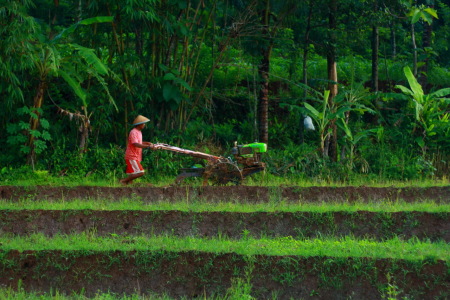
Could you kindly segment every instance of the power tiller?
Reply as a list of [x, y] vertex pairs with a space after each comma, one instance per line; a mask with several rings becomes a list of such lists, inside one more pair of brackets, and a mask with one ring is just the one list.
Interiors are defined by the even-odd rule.
[[261, 160], [261, 154], [267, 152], [267, 144], [257, 142], [244, 145], [238, 145], [236, 141], [231, 153], [234, 158], [228, 157], [217, 156], [200, 152], [184, 149], [166, 144], [158, 143], [154, 144], [154, 149], [159, 149], [179, 153], [206, 160], [206, 167], [198, 167], [184, 168], [180, 169], [175, 181], [176, 184], [180, 184], [185, 178], [192, 177], [203, 177], [203, 185], [207, 185], [209, 181], [214, 185], [225, 185], [229, 183], [239, 185], [245, 177], [255, 173], [260, 172], [265, 170], [265, 164]]

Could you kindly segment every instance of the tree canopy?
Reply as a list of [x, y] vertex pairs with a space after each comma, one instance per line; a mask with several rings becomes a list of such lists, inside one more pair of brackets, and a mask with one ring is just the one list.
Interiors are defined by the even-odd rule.
[[[445, 174], [450, 156], [449, 90], [450, 84], [450, 7], [446, 1], [404, 0], [325, 1], [179, 0], [83, 0], [77, 1], [3, 0], [0, 9], [0, 96], [4, 108], [0, 113], [0, 141], [4, 150], [0, 156], [0, 169], [25, 164], [36, 165], [56, 172], [68, 168], [63, 161], [73, 159], [78, 163], [91, 157], [97, 171], [115, 168], [134, 117], [140, 114], [151, 119], [146, 139], [202, 149], [224, 151], [235, 141], [245, 143], [257, 140], [268, 144], [274, 151], [270, 161], [273, 173], [286, 174], [285, 164], [294, 173], [308, 174], [308, 164], [313, 164], [317, 175], [321, 175], [320, 166], [337, 164], [348, 172], [381, 174], [400, 178]], [[92, 149], [112, 154], [113, 159], [100, 162], [99, 157], [92, 154]], [[305, 131], [303, 122], [306, 115], [313, 119], [316, 131]], [[91, 171], [86, 163], [81, 172]], [[400, 169], [389, 171], [394, 165], [401, 165]]]

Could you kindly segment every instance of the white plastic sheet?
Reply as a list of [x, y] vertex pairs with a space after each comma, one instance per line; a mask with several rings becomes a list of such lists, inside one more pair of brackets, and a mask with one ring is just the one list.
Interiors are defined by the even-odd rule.
[[306, 130], [310, 130], [314, 131], [315, 129], [314, 125], [312, 121], [311, 117], [307, 116], [305, 116], [304, 121], [304, 126]]

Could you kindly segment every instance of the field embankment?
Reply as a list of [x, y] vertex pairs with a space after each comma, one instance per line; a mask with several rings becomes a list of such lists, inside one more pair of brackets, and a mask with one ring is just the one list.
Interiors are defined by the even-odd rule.
[[381, 295], [387, 295], [390, 287], [394, 287], [400, 295], [406, 295], [411, 299], [444, 299], [448, 292], [449, 269], [446, 261], [434, 260], [416, 261], [397, 259], [380, 259], [368, 257], [327, 257], [321, 256], [307, 257], [295, 255], [289, 256], [254, 255], [250, 256], [233, 253], [214, 253], [191, 251], [102, 251], [60, 251], [56, 250], [38, 251], [27, 250], [0, 252], [2, 258], [1, 265], [3, 275], [0, 280], [0, 285], [17, 286], [20, 279], [23, 286], [30, 290], [44, 291], [57, 290], [69, 294], [83, 290], [87, 296], [95, 295], [98, 291], [120, 294], [145, 294], [152, 293], [165, 294], [175, 298], [184, 297], [189, 299], [226, 294], [233, 284], [250, 284], [252, 296], [258, 299], [270, 299], [275, 296], [279, 299], [341, 299], [381, 299]]
[[448, 299], [450, 287], [450, 208], [450, 187], [407, 188], [339, 187], [261, 187], [244, 186], [222, 187], [94, 187], [0, 186], [0, 288], [22, 289], [32, 292], [44, 293], [56, 290], [67, 295], [82, 293], [86, 296], [92, 296], [100, 292], [118, 295], [166, 295], [177, 298], [251, 299], [343, 299], [386, 299], [392, 297], [411, 299]]
[[349, 235], [358, 238], [368, 238], [381, 240], [388, 239], [398, 236], [404, 239], [416, 238], [426, 240], [450, 242], [450, 213], [406, 212], [371, 212], [367, 211], [345, 212], [251, 212], [247, 213], [235, 212], [188, 212], [175, 210], [171, 211], [144, 211], [122, 210], [109, 211], [87, 210], [44, 210], [6, 210], [0, 211], [0, 234], [28, 235], [35, 233], [41, 233], [50, 237], [59, 234], [77, 234], [87, 232], [94, 232], [100, 236], [107, 236], [111, 234], [128, 235], [173, 235], [182, 237], [191, 236], [210, 238], [220, 236], [236, 239], [246, 236], [257, 237], [280, 237], [291, 236], [297, 238], [312, 238], [329, 236], [342, 237]]
[[367, 202], [380, 200], [387, 201], [401, 200], [407, 202], [415, 202], [423, 200], [430, 200], [440, 203], [450, 203], [450, 186], [444, 187], [407, 187], [403, 188], [389, 187], [354, 187], [350, 186], [344, 187], [270, 187], [248, 186], [216, 186], [194, 187], [185, 186], [177, 187], [117, 187], [119, 188], [90, 186], [61, 187], [43, 186], [0, 186], [0, 199], [10, 200], [29, 199], [48, 200], [57, 199], [109, 199], [113, 201], [123, 199], [138, 199], [145, 202], [192, 200], [221, 201], [241, 201], [258, 203], [271, 201], [274, 197], [280, 201], [295, 202], [303, 202], [340, 201], [346, 202], [363, 201]]

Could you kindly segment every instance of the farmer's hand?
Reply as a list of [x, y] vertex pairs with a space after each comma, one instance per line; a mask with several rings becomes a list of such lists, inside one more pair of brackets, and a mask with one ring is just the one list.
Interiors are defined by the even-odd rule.
[[142, 143], [148, 147], [146, 148], [149, 148], [153, 150], [155, 150], [159, 149], [159, 147], [152, 143], [148, 142], [146, 142]]
[[152, 148], [153, 144], [149, 142], [142, 142], [143, 145], [147, 148]]

